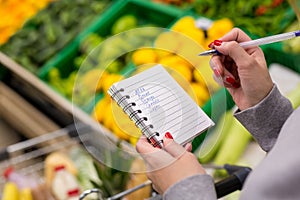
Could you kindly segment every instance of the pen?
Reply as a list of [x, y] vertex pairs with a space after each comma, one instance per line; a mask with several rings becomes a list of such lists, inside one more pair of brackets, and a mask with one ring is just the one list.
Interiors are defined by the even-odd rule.
[[[239, 43], [239, 45], [245, 49], [245, 48], [257, 46], [273, 43], [281, 41], [290, 39], [296, 37], [300, 36], [300, 30], [296, 30], [298, 31], [289, 32], [271, 36], [266, 37], [248, 41]], [[197, 55], [201, 56], [205, 56], [217, 54], [219, 52], [215, 49], [210, 49], [212, 50], [205, 51]]]

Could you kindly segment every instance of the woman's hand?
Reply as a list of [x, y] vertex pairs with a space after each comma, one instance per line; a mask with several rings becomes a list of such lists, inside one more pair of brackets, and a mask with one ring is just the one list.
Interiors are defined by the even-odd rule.
[[205, 171], [199, 163], [196, 157], [192, 153], [188, 152], [185, 148], [178, 144], [173, 140], [171, 134], [167, 133], [164, 139], [164, 149], [154, 148], [147, 140], [143, 135], [136, 144], [136, 149], [141, 155], [145, 161], [147, 168], [147, 176], [152, 182], [155, 190], [161, 194], [162, 194], [172, 185], [181, 180], [193, 175], [200, 174], [205, 174]]
[[253, 106], [260, 102], [265, 97], [266, 97], [273, 87], [273, 83], [269, 74], [263, 52], [259, 47], [254, 47], [244, 50], [238, 43], [251, 40], [244, 32], [237, 28], [234, 29], [218, 40], [211, 43], [210, 47], [217, 50], [222, 54], [218, 55], [214, 55], [211, 59], [210, 64], [214, 72], [214, 77], [216, 81], [228, 88], [229, 91], [240, 110], [243, 110]]

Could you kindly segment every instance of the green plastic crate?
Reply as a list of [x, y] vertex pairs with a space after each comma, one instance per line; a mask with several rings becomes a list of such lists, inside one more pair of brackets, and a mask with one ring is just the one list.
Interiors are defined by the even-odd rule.
[[277, 43], [275, 43], [273, 44], [267, 45], [265, 51], [265, 55], [268, 65], [269, 65], [273, 63], [277, 63], [287, 67], [295, 71], [296, 72], [300, 73], [300, 54], [293, 53], [287, 52], [283, 50], [283, 43], [281, 42]]
[[[57, 68], [60, 72], [62, 77], [67, 77], [71, 72], [75, 70], [73, 62], [76, 57], [80, 55], [79, 49], [80, 43], [87, 36], [92, 33], [96, 33], [103, 37], [105, 37], [109, 35], [112, 26], [114, 22], [122, 16], [127, 14], [131, 14], [137, 16], [139, 24], [154, 24], [158, 27], [166, 28], [171, 23], [179, 16], [183, 14], [183, 11], [174, 7], [170, 7], [165, 5], [160, 5], [149, 1], [133, 0], [123, 0], [119, 1], [115, 1], [113, 5], [103, 13], [88, 27], [83, 31], [73, 40], [71, 44], [66, 47], [61, 51], [52, 59], [44, 65], [38, 73], [39, 78], [47, 83], [49, 71], [54, 68]], [[88, 112], [92, 110], [92, 106], [88, 106], [88, 108], [82, 108]]]

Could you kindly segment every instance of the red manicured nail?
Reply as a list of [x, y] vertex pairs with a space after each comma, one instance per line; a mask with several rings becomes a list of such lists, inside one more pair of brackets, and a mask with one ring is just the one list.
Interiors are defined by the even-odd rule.
[[221, 75], [218, 69], [214, 68], [213, 70], [215, 75], [217, 76], [215, 77], [220, 77]]
[[214, 42], [212, 42], [207, 45], [209, 46], [207, 47], [212, 48], [212, 46]]
[[225, 78], [225, 81], [233, 87], [236, 88], [240, 87], [240, 83], [238, 82], [233, 78], [228, 76], [228, 77]]
[[225, 81], [230, 84], [232, 85], [236, 83], [235, 79], [233, 78], [228, 76], [228, 77], [225, 78]]
[[166, 132], [165, 137], [169, 139], [173, 139], [173, 136], [168, 132]]
[[220, 40], [214, 40], [213, 44], [216, 46], [220, 46], [222, 43], [222, 41]]

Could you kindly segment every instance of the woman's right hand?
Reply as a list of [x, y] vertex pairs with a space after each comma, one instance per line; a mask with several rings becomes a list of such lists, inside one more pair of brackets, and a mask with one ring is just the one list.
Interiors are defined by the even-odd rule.
[[238, 28], [234, 28], [234, 29], [218, 40], [215, 40], [210, 47], [216, 49], [221, 54], [212, 56], [210, 63], [211, 67], [213, 70], [216, 81], [225, 86], [233, 97], [233, 99], [240, 110], [243, 110], [253, 106], [260, 102], [265, 97], [266, 97], [273, 87], [273, 83], [268, 70], [263, 52], [259, 47], [254, 47], [246, 49], [242, 48], [238, 43], [251, 40], [250, 37]]

